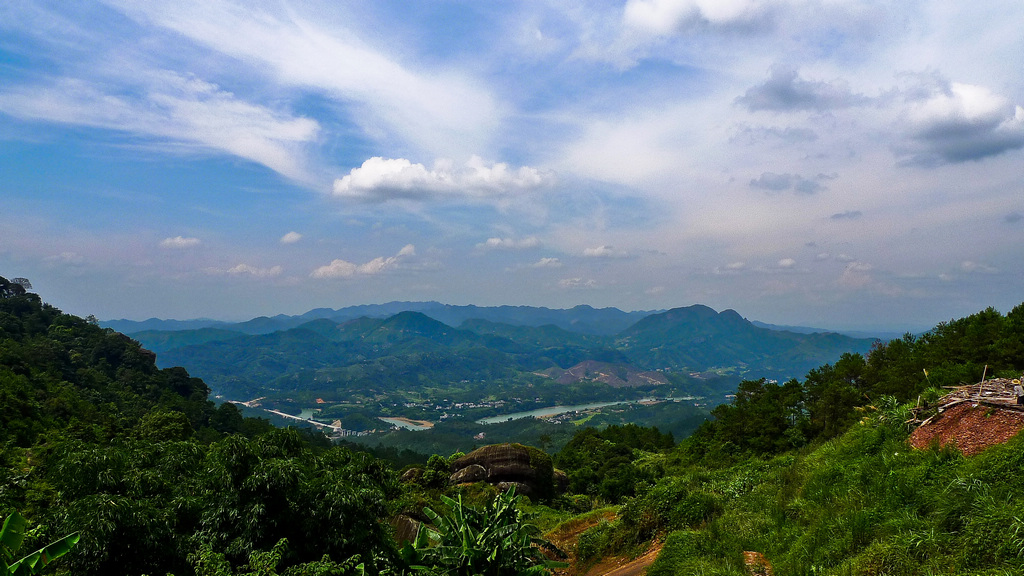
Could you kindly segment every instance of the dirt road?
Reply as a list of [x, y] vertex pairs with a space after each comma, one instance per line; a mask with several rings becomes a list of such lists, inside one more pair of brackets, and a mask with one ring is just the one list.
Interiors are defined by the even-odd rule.
[[663, 546], [659, 543], [654, 546], [645, 554], [631, 561], [626, 561], [623, 559], [614, 559], [600, 563], [589, 570], [585, 576], [640, 576], [646, 573], [647, 568], [654, 562]]

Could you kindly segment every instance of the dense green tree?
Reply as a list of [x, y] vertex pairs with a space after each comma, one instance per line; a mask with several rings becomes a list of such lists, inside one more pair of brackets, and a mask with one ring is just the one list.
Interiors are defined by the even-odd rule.
[[639, 468], [635, 462], [643, 451], [654, 452], [671, 448], [675, 441], [670, 434], [663, 434], [656, 428], [648, 428], [629, 424], [624, 426], [611, 426], [603, 430], [586, 428], [578, 432], [554, 458], [555, 465], [567, 474], [569, 481], [568, 489], [571, 493], [595, 496], [607, 502], [616, 503], [626, 497], [634, 495], [638, 484], [655, 480], [652, 471]]

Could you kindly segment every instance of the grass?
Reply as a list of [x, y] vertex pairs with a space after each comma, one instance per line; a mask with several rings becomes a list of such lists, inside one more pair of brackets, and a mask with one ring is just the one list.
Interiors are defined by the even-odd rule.
[[872, 421], [854, 426], [845, 435], [801, 452], [769, 459], [752, 458], [720, 470], [691, 466], [675, 467], [657, 483], [623, 505], [619, 520], [604, 519], [599, 510], [561, 523], [553, 532], [586, 529], [579, 534], [577, 551], [582, 559], [609, 554], [626, 554], [640, 544], [667, 534], [665, 548], [647, 574], [743, 574], [742, 551], [760, 551], [774, 564], [776, 574], [924, 576], [934, 574], [999, 574], [1024, 575], [1024, 498], [1024, 435], [969, 459], [950, 449], [913, 450], [906, 442], [906, 432]]

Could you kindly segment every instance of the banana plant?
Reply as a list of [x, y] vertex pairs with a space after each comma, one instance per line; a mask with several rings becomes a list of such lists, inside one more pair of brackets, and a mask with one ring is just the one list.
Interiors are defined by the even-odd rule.
[[14, 512], [6, 519], [0, 532], [0, 567], [4, 568], [3, 576], [27, 576], [40, 573], [45, 566], [55, 559], [67, 553], [79, 540], [79, 533], [70, 534], [21, 558], [16, 558], [17, 552], [24, 539], [28, 521], [18, 513]]
[[427, 571], [431, 569], [458, 576], [520, 576], [548, 574], [551, 568], [566, 567], [564, 563], [549, 560], [541, 549], [557, 550], [551, 544], [538, 537], [539, 529], [526, 521], [518, 506], [518, 500], [513, 489], [496, 497], [488, 507], [482, 510], [464, 505], [460, 495], [457, 500], [441, 496], [448, 509], [448, 514], [440, 514], [427, 507], [423, 511], [433, 523], [433, 527], [423, 526], [412, 545], [405, 548], [403, 555], [414, 570]]

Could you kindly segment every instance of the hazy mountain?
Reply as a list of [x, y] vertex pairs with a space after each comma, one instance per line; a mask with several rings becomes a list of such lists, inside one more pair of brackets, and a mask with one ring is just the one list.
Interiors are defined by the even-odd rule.
[[875, 339], [886, 341], [901, 338], [906, 332], [859, 330], [834, 330], [802, 326], [782, 325], [771, 324], [754, 320], [750, 322], [755, 326], [772, 330], [781, 331], [786, 331], [805, 334], [833, 332], [854, 338], [862, 338]]
[[143, 321], [136, 321], [123, 319], [99, 321], [100, 326], [104, 328], [110, 328], [118, 332], [129, 334], [145, 331], [169, 331], [192, 330], [210, 327], [222, 327], [230, 323], [209, 319], [174, 320], [166, 319], [151, 318]]
[[484, 320], [517, 326], [534, 326], [553, 325], [572, 332], [595, 335], [613, 335], [653, 312], [645, 311], [625, 312], [615, 308], [595, 308], [583, 305], [568, 309], [551, 309], [542, 307], [516, 306], [483, 307], [471, 305], [459, 306], [430, 302], [392, 302], [378, 305], [360, 305], [338, 309], [318, 308], [297, 316], [279, 315], [271, 317], [263, 316], [239, 323], [220, 322], [206, 319], [188, 320], [162, 320], [154, 318], [141, 322], [126, 320], [102, 321], [101, 325], [128, 334], [149, 331], [189, 330], [214, 326], [225, 329], [252, 335], [265, 334], [297, 327], [312, 320], [327, 319], [339, 322], [361, 318], [387, 318], [403, 312], [418, 312], [455, 328], [467, 320]]

